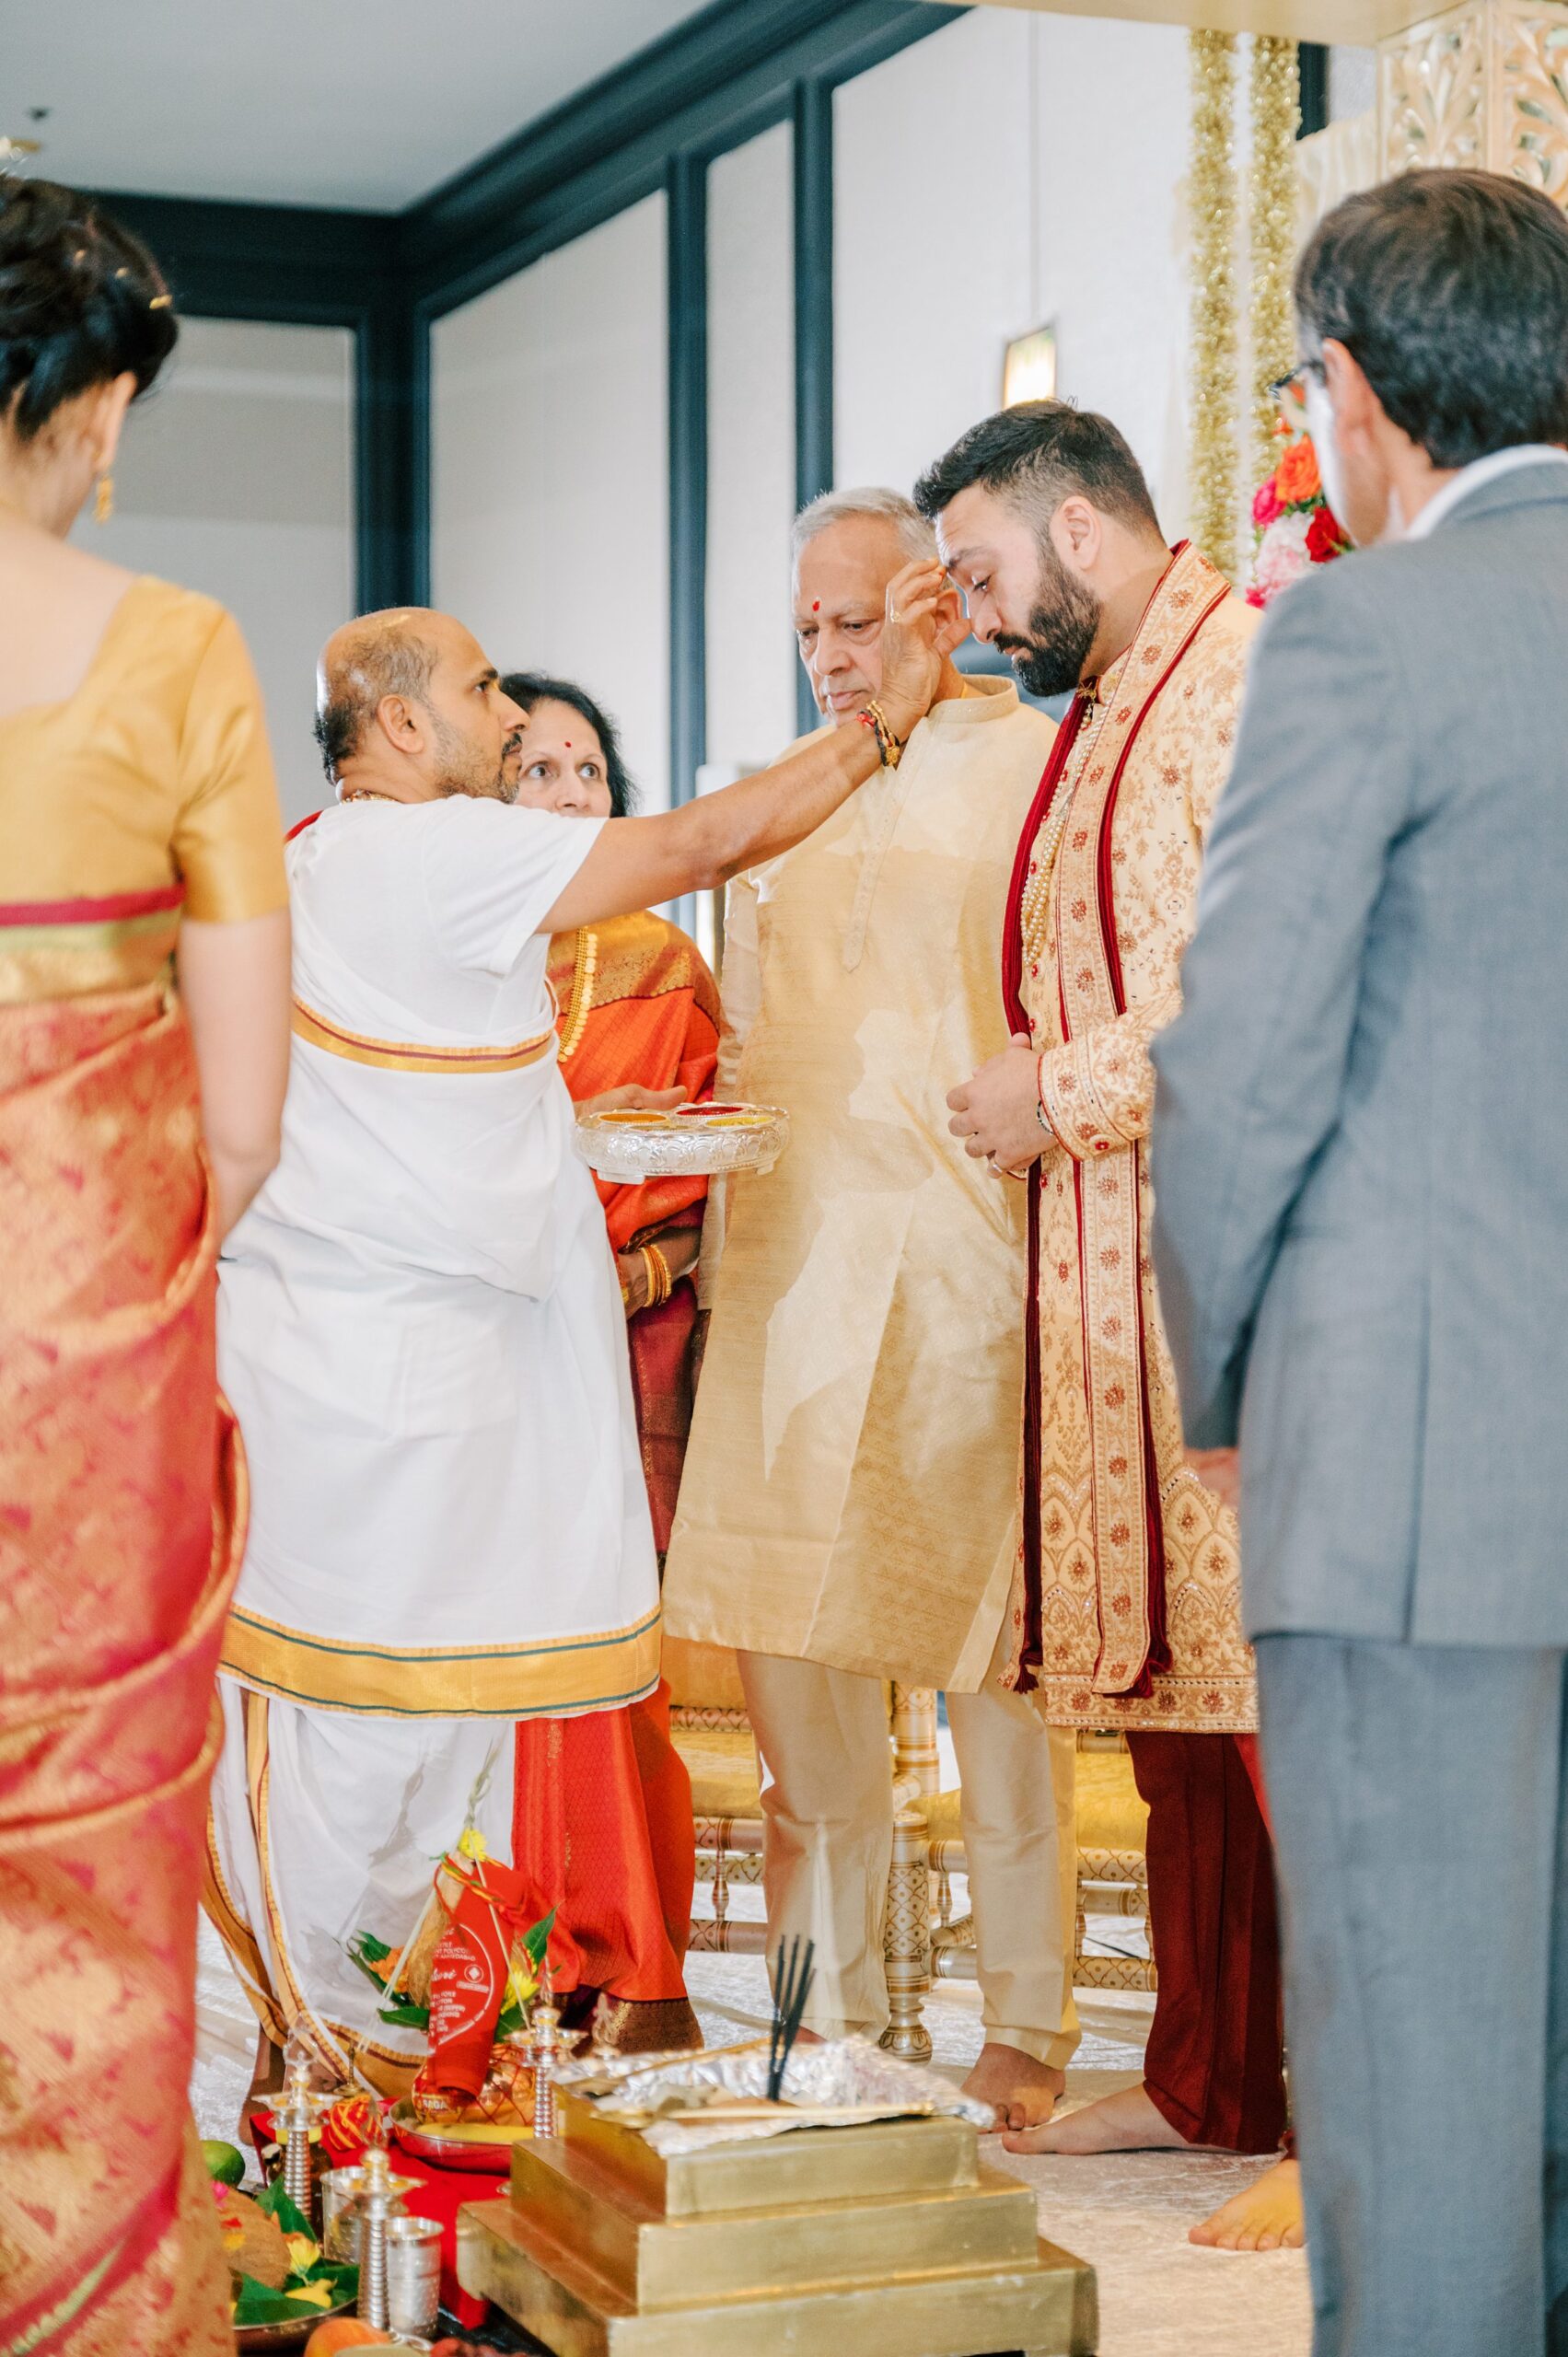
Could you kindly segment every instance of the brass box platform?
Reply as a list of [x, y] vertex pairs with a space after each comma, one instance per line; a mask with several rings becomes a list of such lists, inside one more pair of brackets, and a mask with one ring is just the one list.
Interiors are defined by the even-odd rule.
[[796, 2133], [661, 2160], [639, 2136], [563, 2090], [558, 2138], [515, 2147], [511, 2199], [467, 2205], [459, 2218], [459, 2276], [466, 2290], [489, 2298], [562, 2357], [816, 2357], [836, 2340], [858, 2357], [991, 2357], [1021, 2351], [1028, 2357], [1091, 2357], [1098, 2338], [1097, 2295], [1092, 2270], [1037, 2236], [1034, 2195], [1026, 2185], [980, 2164], [975, 2129], [948, 2117]]

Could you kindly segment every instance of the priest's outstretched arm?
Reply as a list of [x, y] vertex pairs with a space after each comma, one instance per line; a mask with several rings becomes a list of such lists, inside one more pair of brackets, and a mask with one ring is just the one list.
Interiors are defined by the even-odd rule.
[[[872, 728], [854, 718], [763, 771], [664, 814], [606, 821], [593, 848], [538, 929], [553, 934], [656, 905], [685, 892], [716, 888], [740, 871], [789, 850], [823, 822], [882, 766], [883, 747]], [[941, 564], [932, 562], [910, 564], [890, 582], [882, 641], [883, 681], [878, 703], [889, 731], [901, 744], [928, 709], [939, 683], [943, 660], [968, 626], [961, 620], [938, 625], [935, 610], [947, 586]]]

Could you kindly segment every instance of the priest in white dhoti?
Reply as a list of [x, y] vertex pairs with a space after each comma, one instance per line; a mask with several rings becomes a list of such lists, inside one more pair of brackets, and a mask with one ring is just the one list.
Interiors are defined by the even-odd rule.
[[[711, 1196], [700, 1270], [713, 1315], [666, 1579], [671, 1632], [735, 1647], [764, 1771], [764, 1878], [771, 1943], [796, 1932], [815, 1939], [818, 1976], [807, 2017], [819, 2031], [879, 2034], [889, 2021], [882, 1935], [893, 1821], [885, 1679], [945, 1689], [958, 1763], [986, 2044], [969, 2084], [1015, 2128], [1049, 2118], [1077, 2037], [1072, 1992], [1076, 1864], [1071, 1735], [1052, 1730], [997, 1683], [1014, 1550], [1024, 1361], [1015, 1304], [1026, 1264], [1024, 1193], [976, 1170], [947, 1133], [945, 1095], [970, 1052], [996, 1053], [1008, 1036], [995, 974], [1014, 848], [1052, 745], [1052, 726], [1006, 679], [963, 678], [950, 662], [901, 763], [790, 853], [736, 880], [730, 890], [721, 985], [725, 1019], [717, 1088], [789, 1109], [791, 1149], [770, 1177]], [[896, 492], [830, 493], [796, 519], [794, 616], [801, 656], [830, 731], [886, 689], [885, 595], [900, 566], [935, 548], [930, 525]]]
[[661, 1637], [657, 1573], [630, 1388], [622, 1303], [596, 1190], [574, 1146], [545, 970], [552, 935], [703, 887], [799, 839], [874, 773], [922, 713], [936, 678], [935, 566], [904, 576], [899, 663], [876, 730], [853, 723], [760, 778], [661, 816], [599, 822], [515, 807], [521, 719], [473, 638], [450, 618], [416, 610], [368, 617], [338, 633], [323, 655], [319, 736], [339, 797], [289, 848], [296, 941], [293, 1064], [279, 1168], [226, 1247], [221, 1286], [220, 1373], [245, 1434], [252, 1488], [249, 1547], [221, 1666], [226, 1742], [215, 1789], [209, 1902], [274, 2046], [298, 2023], [329, 2063], [400, 2092], [424, 2052], [423, 2036], [388, 2024], [346, 1948], [361, 1931], [397, 1947], [409, 1936], [431, 1887], [433, 1862], [471, 1824], [494, 1857], [511, 1857], [515, 1722], [625, 1708], [656, 1686]]

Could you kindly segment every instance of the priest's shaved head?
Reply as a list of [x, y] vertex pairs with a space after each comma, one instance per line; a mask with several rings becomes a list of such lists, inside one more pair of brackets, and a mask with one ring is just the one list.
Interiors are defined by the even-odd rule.
[[1109, 419], [1057, 400], [1020, 403], [972, 427], [919, 480], [914, 504], [935, 525], [942, 558], [967, 596], [974, 634], [1006, 655], [1028, 690], [1042, 697], [1064, 694], [1093, 676], [1128, 642], [1151, 587], [1170, 559], [1146, 480], [1130, 444]]
[[496, 668], [468, 630], [450, 616], [427, 609], [399, 608], [362, 616], [335, 632], [323, 649], [319, 667], [316, 736], [327, 773], [342, 799], [375, 796], [410, 803], [464, 794], [512, 802], [517, 792], [518, 734], [525, 715], [502, 691]]

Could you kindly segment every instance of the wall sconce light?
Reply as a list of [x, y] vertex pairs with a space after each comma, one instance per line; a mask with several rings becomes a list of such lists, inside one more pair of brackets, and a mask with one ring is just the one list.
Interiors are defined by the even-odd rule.
[[1012, 340], [1006, 346], [1003, 374], [1002, 404], [1005, 409], [1030, 401], [1055, 398], [1057, 387], [1057, 354], [1056, 332], [1053, 323]]

